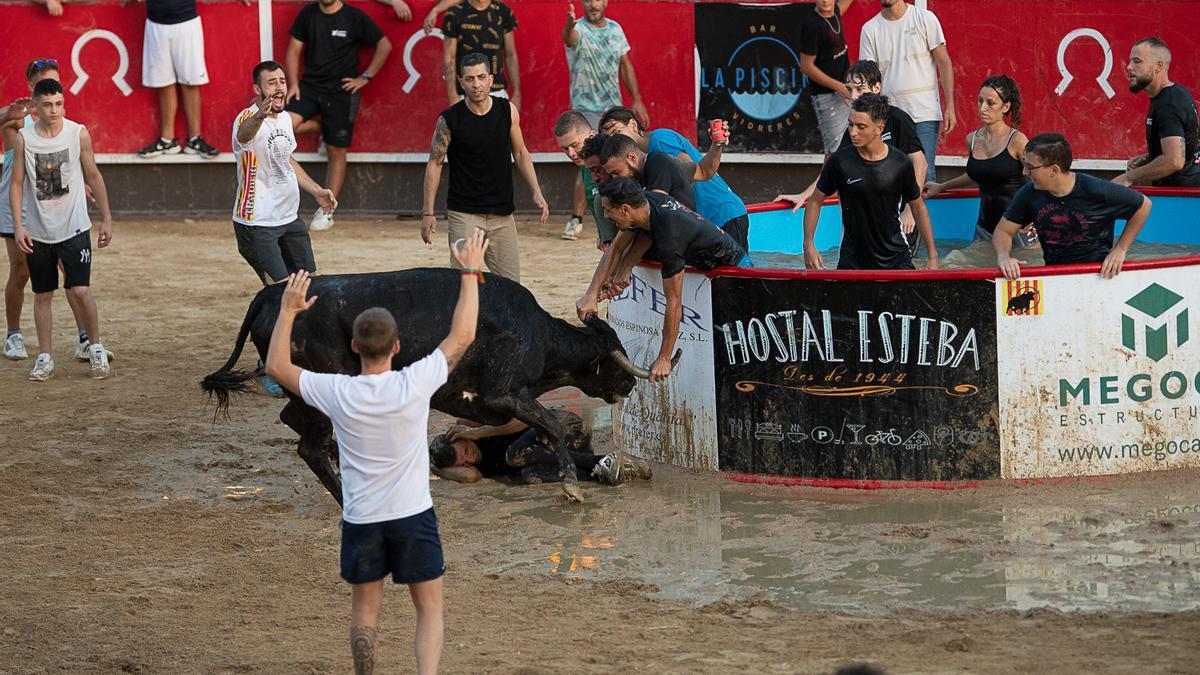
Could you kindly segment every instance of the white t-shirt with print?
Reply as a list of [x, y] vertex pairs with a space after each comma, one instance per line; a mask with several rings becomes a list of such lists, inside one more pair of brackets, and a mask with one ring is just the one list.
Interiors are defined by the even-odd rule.
[[440, 348], [402, 370], [382, 374], [352, 376], [301, 371], [300, 388], [303, 401], [330, 417], [338, 444], [343, 496], [343, 520], [355, 524], [375, 523], [415, 515], [433, 507], [429, 487], [429, 456], [426, 436], [429, 416], [429, 401], [434, 392], [447, 381], [448, 365]]
[[233, 220], [244, 225], [270, 227], [285, 225], [296, 220], [300, 201], [297, 177], [290, 161], [297, 144], [294, 136], [291, 117], [286, 111], [264, 119], [255, 136], [248, 144], [238, 143], [237, 130], [241, 123], [259, 110], [256, 104], [240, 112], [233, 125], [232, 146], [236, 158], [238, 187], [233, 212]]
[[904, 15], [898, 20], [890, 21], [880, 13], [868, 21], [861, 30], [859, 59], [876, 61], [882, 73], [882, 92], [894, 104], [909, 114], [915, 122], [942, 120], [937, 71], [931, 52], [946, 42], [940, 22], [932, 12], [909, 4]]

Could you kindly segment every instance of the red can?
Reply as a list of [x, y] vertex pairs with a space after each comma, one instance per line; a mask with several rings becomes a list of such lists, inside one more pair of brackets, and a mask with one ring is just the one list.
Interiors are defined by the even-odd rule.
[[724, 120], [718, 119], [710, 120], [709, 129], [710, 136], [712, 143], [723, 145], [727, 143], [727, 137]]

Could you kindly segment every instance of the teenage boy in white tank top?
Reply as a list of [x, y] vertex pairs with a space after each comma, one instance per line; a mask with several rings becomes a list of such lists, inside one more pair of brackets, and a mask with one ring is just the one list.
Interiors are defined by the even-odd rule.
[[85, 329], [91, 338], [90, 361], [92, 376], [101, 380], [109, 375], [108, 357], [100, 338], [96, 303], [90, 291], [90, 280], [92, 251], [85, 183], [91, 188], [102, 216], [97, 246], [105, 249], [112, 241], [112, 223], [104, 181], [96, 165], [90, 135], [84, 126], [65, 118], [64, 93], [60, 82], [46, 78], [35, 85], [33, 101], [39, 119], [34, 126], [20, 130], [14, 148], [14, 162], [9, 196], [17, 245], [26, 254], [35, 301], [34, 315], [40, 353], [30, 374], [30, 380], [45, 381], [53, 374], [52, 343], [52, 298], [59, 285], [58, 264], [62, 264], [64, 288], [79, 304]]

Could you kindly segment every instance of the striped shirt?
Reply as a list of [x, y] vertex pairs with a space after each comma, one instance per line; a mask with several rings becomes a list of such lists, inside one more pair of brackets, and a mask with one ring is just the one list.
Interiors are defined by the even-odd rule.
[[246, 144], [238, 143], [237, 128], [258, 111], [254, 104], [238, 115], [233, 125], [232, 147], [237, 161], [237, 192], [232, 215], [234, 221], [245, 225], [269, 227], [286, 225], [296, 220], [299, 206], [299, 189], [296, 174], [289, 160], [296, 147], [291, 118], [286, 112], [264, 119], [253, 140]]

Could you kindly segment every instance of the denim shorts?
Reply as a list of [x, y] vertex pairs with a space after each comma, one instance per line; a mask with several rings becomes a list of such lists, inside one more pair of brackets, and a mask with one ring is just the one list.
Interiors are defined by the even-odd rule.
[[341, 521], [341, 577], [349, 583], [356, 584], [378, 581], [391, 573], [396, 584], [413, 584], [432, 580], [443, 576], [445, 569], [442, 549], [434, 509], [430, 509], [409, 517], [367, 524], [355, 524]]
[[824, 148], [825, 154], [833, 154], [838, 148], [848, 124], [849, 107], [839, 93], [818, 94], [811, 97]]

